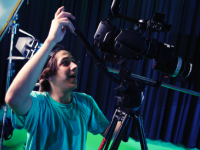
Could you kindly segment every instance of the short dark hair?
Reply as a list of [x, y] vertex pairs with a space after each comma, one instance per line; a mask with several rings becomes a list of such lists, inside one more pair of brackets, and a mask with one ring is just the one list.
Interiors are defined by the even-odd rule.
[[45, 64], [42, 72], [39, 77], [39, 82], [40, 86], [39, 90], [40, 92], [49, 91], [50, 89], [50, 84], [48, 80], [49, 77], [56, 74], [57, 68], [57, 61], [54, 57], [57, 52], [61, 50], [65, 50], [69, 52], [70, 53], [65, 47], [59, 44], [56, 44], [49, 54], [49, 55]]

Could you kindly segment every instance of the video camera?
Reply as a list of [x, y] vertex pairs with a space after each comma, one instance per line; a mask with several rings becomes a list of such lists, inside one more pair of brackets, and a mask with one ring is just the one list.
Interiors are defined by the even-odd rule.
[[[118, 13], [120, 7], [123, 0], [114, 0], [111, 7], [112, 16], [110, 16], [99, 23], [99, 25], [94, 36], [94, 43], [104, 55], [104, 60], [113, 63], [118, 64], [122, 58], [127, 60], [132, 59], [139, 60], [145, 58], [149, 59], [153, 59], [152, 68], [156, 70], [160, 71], [172, 77], [180, 76], [184, 78], [184, 80], [191, 78], [194, 73], [194, 67], [192, 62], [184, 62], [181, 57], [175, 56], [175, 50], [173, 45], [162, 43], [155, 39], [151, 37], [144, 37], [143, 34], [148, 30], [152, 32], [166, 32], [170, 31], [171, 25], [164, 22], [165, 14], [157, 12], [154, 13], [151, 20], [135, 19], [129, 17]], [[110, 23], [116, 18], [120, 18], [135, 24], [134, 30], [130, 28], [128, 29], [122, 29], [115, 26]]]

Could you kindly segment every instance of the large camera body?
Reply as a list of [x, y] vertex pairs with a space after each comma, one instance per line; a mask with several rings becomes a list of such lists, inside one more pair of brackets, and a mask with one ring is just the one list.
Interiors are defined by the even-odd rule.
[[[172, 26], [163, 21], [165, 16], [163, 13], [155, 12], [151, 20], [141, 20], [143, 19], [138, 20], [127, 17], [120, 14], [116, 14], [109, 17], [103, 21], [100, 22], [98, 27], [94, 36], [94, 42], [96, 46], [98, 46], [99, 50], [104, 53], [104, 58], [105, 60], [113, 63], [117, 63], [120, 59], [124, 58], [129, 59], [141, 59], [145, 58], [149, 59], [153, 59], [152, 68], [156, 70], [160, 71], [172, 77], [181, 76], [186, 79], [190, 77], [193, 71], [193, 64], [190, 62], [184, 62], [181, 57], [175, 56], [175, 51], [174, 46], [167, 44], [159, 42], [155, 39], [151, 37], [144, 37], [143, 35], [146, 30], [149, 30], [155, 32], [168, 32]], [[134, 29], [121, 29], [111, 24], [111, 23], [114, 18], [121, 18], [132, 22], [136, 25]]]

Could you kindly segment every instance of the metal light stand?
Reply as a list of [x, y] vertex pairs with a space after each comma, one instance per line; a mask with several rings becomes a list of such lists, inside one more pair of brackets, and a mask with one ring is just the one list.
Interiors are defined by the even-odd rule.
[[[18, 14], [16, 14], [13, 19], [12, 21], [12, 25], [10, 27], [9, 32], [11, 29], [11, 37], [10, 50], [9, 57], [12, 57], [13, 45], [14, 38], [14, 34], [16, 34], [16, 32], [18, 24], [17, 25], [16, 20], [18, 20]], [[15, 70], [11, 69], [13, 68], [12, 59], [9, 59], [7, 73], [6, 88], [6, 93], [10, 85], [10, 79], [12, 76], [14, 72], [15, 74]], [[8, 108], [7, 104], [3, 107], [4, 111], [3, 120], [2, 128], [1, 137], [1, 141], [0, 150], [2, 150], [3, 144], [4, 133], [5, 127], [5, 122], [7, 114], [7, 110]]]

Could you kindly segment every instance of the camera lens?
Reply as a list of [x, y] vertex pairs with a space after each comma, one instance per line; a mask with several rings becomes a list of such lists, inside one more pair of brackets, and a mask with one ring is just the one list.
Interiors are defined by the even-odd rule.
[[184, 62], [182, 66], [179, 74], [177, 75], [180, 76], [181, 76], [185, 78], [189, 78], [191, 76], [193, 69], [193, 64], [191, 63]]
[[[157, 58], [159, 59], [153, 59], [153, 64], [152, 68], [159, 71], [166, 73], [170, 76], [172, 77], [176, 77], [179, 76], [185, 78], [183, 79], [187, 79], [191, 77], [194, 71], [194, 68], [192, 63], [190, 62], [183, 62], [181, 57], [173, 56], [172, 58], [168, 57], [166, 57], [167, 55], [161, 55]], [[164, 54], [166, 54], [165, 52]]]

